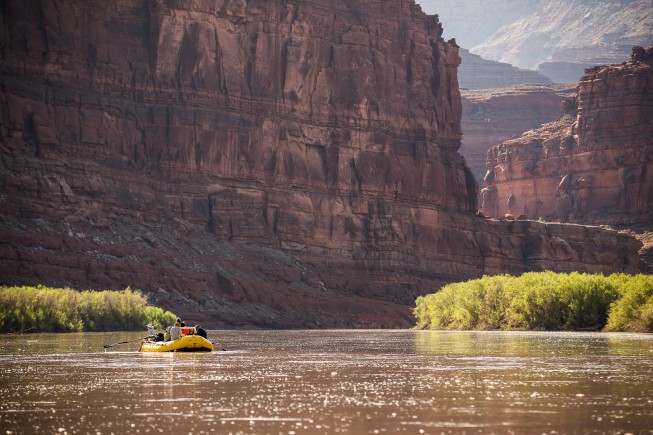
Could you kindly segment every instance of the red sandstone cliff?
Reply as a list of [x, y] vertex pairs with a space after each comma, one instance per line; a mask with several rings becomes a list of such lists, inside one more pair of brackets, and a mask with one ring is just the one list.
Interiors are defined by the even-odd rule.
[[653, 66], [648, 62], [632, 61], [624, 64], [588, 69], [578, 85], [578, 107], [560, 120], [526, 133], [521, 137], [503, 142], [488, 151], [488, 171], [487, 183], [482, 193], [484, 197], [483, 212], [491, 216], [502, 216], [506, 213], [550, 220], [600, 224], [649, 224], [653, 222], [653, 107]]
[[304, 0], [290, 2], [257, 0], [112, 2], [63, 0], [44, 3], [31, 1], [3, 4], [0, 76], [0, 234], [0, 273], [4, 283], [42, 283], [87, 288], [140, 288], [158, 303], [210, 325], [305, 326], [407, 326], [414, 297], [436, 289], [443, 283], [490, 273], [518, 273], [529, 270], [637, 271], [637, 242], [629, 237], [593, 228], [527, 222], [499, 223], [475, 219], [477, 185], [459, 152], [461, 107], [456, 72], [460, 60], [457, 47], [443, 41], [437, 17], [424, 15], [412, 1], [323, 2]]
[[564, 111], [561, 107], [562, 101], [575, 95], [575, 86], [565, 85], [529, 85], [517, 85], [501, 88], [478, 90], [461, 90], [462, 100], [462, 117], [461, 121], [463, 136], [460, 151], [481, 187], [487, 171], [486, 163], [488, 150], [495, 144], [517, 136], [524, 132], [560, 118]]

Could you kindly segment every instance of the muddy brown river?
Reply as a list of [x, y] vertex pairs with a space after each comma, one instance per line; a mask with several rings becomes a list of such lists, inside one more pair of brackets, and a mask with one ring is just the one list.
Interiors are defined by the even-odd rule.
[[289, 434], [465, 434], [490, 434], [653, 433], [653, 335], [633, 334], [496, 332], [463, 332], [338, 330], [334, 331], [209, 331], [209, 337], [227, 351], [197, 354], [154, 354], [137, 352], [138, 342], [121, 345], [105, 350], [102, 345], [146, 336], [142, 333], [27, 334], [0, 336], [0, 434]]

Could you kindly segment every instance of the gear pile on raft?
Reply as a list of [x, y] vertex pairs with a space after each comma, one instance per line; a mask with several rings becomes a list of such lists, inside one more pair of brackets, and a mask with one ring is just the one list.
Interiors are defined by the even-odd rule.
[[156, 332], [152, 324], [147, 325], [148, 331], [150, 335], [143, 340], [139, 350], [142, 352], [208, 352], [214, 350], [213, 343], [207, 339], [207, 332], [199, 325], [192, 327], [188, 326], [177, 317], [175, 325], [167, 327], [165, 332]]

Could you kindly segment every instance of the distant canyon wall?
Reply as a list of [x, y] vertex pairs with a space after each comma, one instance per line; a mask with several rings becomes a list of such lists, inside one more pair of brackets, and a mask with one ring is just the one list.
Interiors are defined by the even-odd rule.
[[138, 288], [162, 305], [212, 326], [314, 327], [409, 326], [411, 305], [417, 295], [437, 290], [443, 283], [494, 273], [518, 273], [529, 270], [636, 271], [640, 267], [635, 240], [614, 232], [552, 224], [492, 222], [476, 218], [478, 186], [460, 153], [462, 110], [457, 75], [460, 59], [457, 45], [443, 41], [441, 24], [410, 1], [345, 2], [237, 0], [215, 1], [135, 1], [113, 2], [62, 0], [44, 3], [32, 1], [6, 3], [1, 9], [2, 37], [0, 71], [0, 232], [0, 271], [4, 283], [42, 283], [83, 288]]
[[588, 69], [580, 81], [578, 89], [578, 107], [569, 107], [569, 113], [560, 119], [493, 147], [488, 154], [489, 173], [482, 194], [484, 198], [483, 211], [489, 216], [502, 216], [506, 213], [556, 221], [601, 224], [649, 224], [653, 222], [653, 97], [653, 67], [650, 61], [634, 61], [618, 65]]
[[482, 43], [470, 48], [472, 52], [489, 59], [505, 62], [521, 68], [536, 69], [557, 83], [577, 82], [583, 72], [583, 68], [620, 62], [628, 60], [632, 45], [653, 45], [653, 8], [650, 0], [621, 1], [617, 0], [602, 1], [580, 0], [554, 0], [552, 1], [540, 1], [536, 8], [511, 24], [504, 26]]
[[530, 0], [526, 1], [504, 0], [463, 0], [455, 2], [443, 0], [422, 0], [423, 8], [430, 12], [439, 14], [446, 38], [455, 38], [461, 46], [486, 59], [507, 63], [519, 68], [535, 70], [557, 83], [577, 83], [585, 68], [622, 62], [629, 59], [631, 47], [635, 45], [653, 45], [653, 7], [650, 0], [634, 0], [630, 1], [614, 0], [597, 1], [591, 0]]
[[424, 11], [430, 14], [438, 14], [443, 25], [445, 38], [455, 38], [460, 45], [468, 49], [484, 42], [504, 26], [511, 24], [536, 10], [541, 0], [460, 0], [456, 1], [446, 0], [418, 0]]
[[481, 188], [487, 171], [487, 152], [493, 146], [508, 139], [516, 137], [527, 131], [538, 127], [545, 123], [559, 119], [564, 112], [562, 104], [565, 99], [575, 96], [576, 87], [564, 85], [530, 85], [526, 84], [492, 89], [472, 90], [461, 90], [462, 100], [462, 128], [464, 133], [460, 150]]
[[466, 50], [461, 48], [460, 53], [462, 63], [459, 69], [459, 83], [461, 88], [466, 89], [477, 89], [498, 88], [520, 84], [549, 84], [553, 83], [549, 78], [535, 71], [516, 68], [509, 64], [484, 59]]

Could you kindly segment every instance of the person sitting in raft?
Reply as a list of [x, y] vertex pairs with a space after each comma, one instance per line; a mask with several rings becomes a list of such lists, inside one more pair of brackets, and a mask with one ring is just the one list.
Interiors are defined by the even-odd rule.
[[176, 324], [170, 328], [170, 340], [174, 341], [175, 340], [179, 339], [181, 334], [181, 327]]
[[151, 339], [155, 341], [164, 341], [164, 333], [162, 332], [157, 333], [153, 325], [151, 323], [147, 325], [147, 327], [149, 336], [146, 338]]
[[206, 339], [207, 337], [206, 329], [202, 328], [199, 324], [195, 326], [195, 333], [200, 336]]

